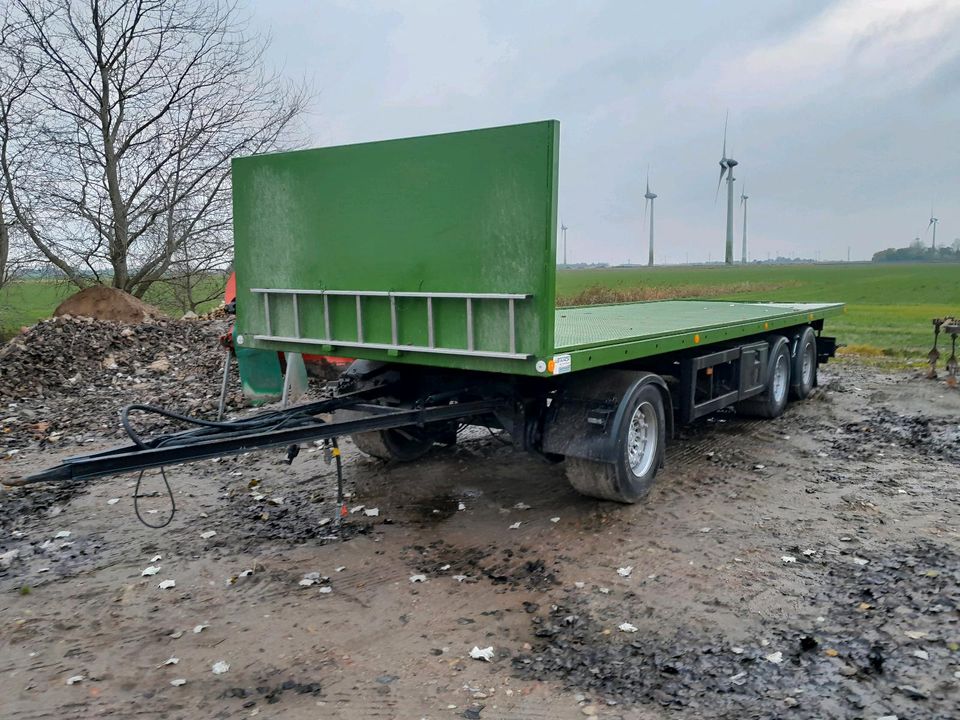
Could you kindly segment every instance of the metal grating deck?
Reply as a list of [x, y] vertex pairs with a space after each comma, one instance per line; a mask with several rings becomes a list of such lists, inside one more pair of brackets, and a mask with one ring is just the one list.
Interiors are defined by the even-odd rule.
[[654, 302], [560, 308], [556, 309], [555, 342], [557, 352], [566, 352], [577, 349], [700, 332], [711, 329], [773, 320], [805, 313], [818, 313], [839, 308], [835, 303], [755, 303], [708, 301], [656, 301]]

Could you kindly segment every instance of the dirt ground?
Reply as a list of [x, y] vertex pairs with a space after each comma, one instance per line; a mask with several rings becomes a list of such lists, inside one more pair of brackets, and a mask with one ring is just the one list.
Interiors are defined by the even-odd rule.
[[[178, 512], [169, 527], [152, 531], [136, 521], [132, 508], [133, 478], [119, 477], [60, 489], [37, 487], [0, 493], [0, 690], [5, 718], [149, 717], [168, 718], [633, 718], [955, 718], [960, 710], [960, 392], [904, 372], [887, 372], [851, 363], [823, 367], [819, 391], [777, 420], [756, 422], [725, 413], [686, 430], [671, 445], [659, 485], [644, 503], [629, 507], [582, 498], [567, 485], [563, 468], [517, 453], [485, 430], [468, 430], [459, 444], [411, 465], [380, 464], [345, 445], [345, 472], [353, 512], [339, 534], [325, 520], [334, 514], [335, 474], [317, 448], [305, 449], [289, 468], [279, 450], [170, 469]], [[78, 447], [27, 447], [0, 463], [4, 475], [42, 469]], [[145, 519], [158, 523], [167, 510], [163, 495], [145, 500]], [[473, 648], [493, 648], [491, 662], [469, 657]], [[163, 490], [153, 475], [143, 490]]]

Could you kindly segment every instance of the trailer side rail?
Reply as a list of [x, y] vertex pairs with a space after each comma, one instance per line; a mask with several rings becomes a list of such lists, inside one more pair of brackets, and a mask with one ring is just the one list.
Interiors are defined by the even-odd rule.
[[[250, 292], [259, 297], [265, 325], [265, 333], [252, 335], [254, 340], [289, 343], [298, 343], [321, 346], [329, 351], [339, 348], [384, 350], [395, 353], [408, 352], [517, 360], [528, 360], [532, 354], [517, 352], [517, 303], [531, 298], [531, 294], [515, 293], [418, 292], [410, 291], [340, 290], [271, 288], [251, 288]], [[495, 302], [506, 303], [508, 322], [508, 344], [506, 349], [478, 348], [474, 323], [475, 303]], [[434, 301], [460, 300], [464, 301], [466, 348], [438, 345]], [[401, 343], [397, 307], [397, 299], [415, 299], [424, 301], [428, 345]], [[385, 298], [389, 300], [391, 343], [365, 341], [364, 298]], [[355, 324], [346, 330], [352, 336], [344, 337], [332, 320], [330, 297], [354, 298]], [[315, 303], [318, 296], [322, 301], [322, 312], [324, 323], [324, 337], [312, 337], [301, 332], [301, 306]], [[275, 334], [270, 300], [274, 296], [283, 296], [290, 299], [293, 335]], [[238, 336], [237, 343], [244, 344], [243, 337]]]

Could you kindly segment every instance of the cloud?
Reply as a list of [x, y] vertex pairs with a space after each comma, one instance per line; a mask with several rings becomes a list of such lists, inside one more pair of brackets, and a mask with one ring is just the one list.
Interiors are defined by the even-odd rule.
[[715, 93], [742, 107], [759, 106], [775, 107], [800, 103], [814, 95], [843, 86], [867, 95], [886, 94], [920, 83], [960, 55], [960, 46], [955, 41], [960, 25], [960, 3], [950, 0], [902, 0], [898, 2], [871, 0], [841, 0], [781, 39], [759, 45], [723, 65], [714, 87]]
[[384, 89], [384, 103], [389, 106], [417, 106], [436, 107], [450, 104], [451, 97], [462, 96], [477, 98], [486, 94], [501, 76], [508, 72], [509, 66], [516, 53], [507, 41], [495, 39], [490, 31], [480, 2], [445, 2], [441, 0], [421, 0], [395, 3], [392, 8], [400, 14], [399, 22], [387, 38], [390, 54]]

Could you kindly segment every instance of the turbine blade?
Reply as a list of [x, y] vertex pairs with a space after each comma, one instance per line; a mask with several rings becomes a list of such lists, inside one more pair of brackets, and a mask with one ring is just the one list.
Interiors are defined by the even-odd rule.
[[646, 220], [645, 219], [647, 213], [647, 209], [650, 202], [649, 198], [645, 198], [645, 202], [642, 215], [642, 220]]
[[722, 166], [721, 169], [716, 192], [715, 201], [715, 205], [717, 201], [719, 196], [719, 191], [723, 181], [724, 175], [727, 169], [725, 166]]
[[722, 157], [726, 159], [726, 151], [727, 131], [729, 115], [729, 109], [727, 109], [725, 117], [724, 131], [723, 142], [723, 148]]

